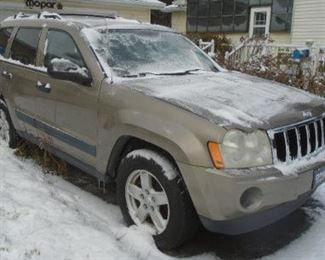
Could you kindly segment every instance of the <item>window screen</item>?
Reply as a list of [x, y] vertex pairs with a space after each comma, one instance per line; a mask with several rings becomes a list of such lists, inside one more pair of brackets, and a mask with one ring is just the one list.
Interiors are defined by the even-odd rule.
[[18, 31], [11, 48], [11, 58], [20, 62], [27, 65], [36, 65], [37, 48], [38, 46], [39, 38], [41, 30], [40, 29], [28, 28], [20, 28]]
[[66, 59], [82, 67], [86, 67], [83, 59], [79, 51], [79, 50], [71, 36], [67, 33], [62, 31], [54, 30], [49, 30], [48, 35], [46, 46], [45, 55], [44, 66], [47, 67], [51, 60], [55, 58]]
[[293, 0], [188, 0], [187, 11], [187, 28], [188, 32], [223, 32], [227, 33], [238, 32], [248, 32], [250, 16], [250, 8], [254, 6], [271, 6], [272, 8], [271, 26], [270, 31], [276, 32], [281, 31], [290, 33], [291, 27]]
[[249, 0], [188, 0], [188, 26], [187, 28], [189, 32], [197, 32], [195, 31], [204, 32], [208, 31], [211, 32], [244, 32], [248, 30], [249, 8]]
[[10, 38], [12, 32], [12, 28], [2, 28], [4, 29], [0, 29], [0, 56], [4, 56], [8, 42], [8, 41]]

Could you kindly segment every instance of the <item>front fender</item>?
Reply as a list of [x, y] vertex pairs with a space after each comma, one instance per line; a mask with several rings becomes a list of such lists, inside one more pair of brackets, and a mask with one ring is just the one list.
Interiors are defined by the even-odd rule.
[[173, 157], [175, 161], [194, 166], [209, 167], [213, 167], [207, 147], [207, 141], [221, 142], [226, 130], [209, 121], [190, 112], [164, 101], [143, 94], [133, 90], [128, 87], [110, 84], [104, 81], [101, 91], [100, 97], [98, 119], [97, 170], [103, 173], [106, 173], [107, 166], [113, 147], [120, 138], [124, 136], [132, 136], [157, 146], [166, 151]]
[[98, 164], [100, 172], [105, 172], [107, 168], [107, 164], [111, 155], [113, 148], [120, 138], [126, 136], [135, 137], [157, 146], [166, 151], [174, 158], [176, 162], [180, 162], [186, 164], [205, 167], [213, 167], [207, 149], [207, 141], [211, 139], [218, 134], [203, 125], [207, 122], [202, 119], [201, 126], [205, 131], [196, 132], [182, 124], [169, 121], [165, 118], [161, 118], [149, 113], [125, 109], [119, 111], [117, 116], [119, 123], [111, 127], [109, 123], [111, 119], [107, 119], [107, 124], [104, 123], [102, 128], [101, 126], [98, 133], [100, 141], [98, 145]]

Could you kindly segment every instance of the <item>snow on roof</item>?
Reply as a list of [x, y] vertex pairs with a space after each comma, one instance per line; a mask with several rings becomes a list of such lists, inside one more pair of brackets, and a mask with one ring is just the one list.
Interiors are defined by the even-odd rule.
[[180, 12], [185, 12], [187, 8], [187, 4], [186, 0], [177, 0], [173, 1], [171, 5], [166, 6], [162, 11], [168, 13], [173, 12], [177, 12], [182, 11]]

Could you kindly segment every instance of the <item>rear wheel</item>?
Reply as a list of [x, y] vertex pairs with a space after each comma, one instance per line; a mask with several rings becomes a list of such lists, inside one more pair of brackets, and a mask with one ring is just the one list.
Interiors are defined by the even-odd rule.
[[19, 138], [15, 130], [11, 120], [10, 117], [9, 112], [5, 103], [1, 100], [0, 101], [0, 144], [3, 144], [11, 148], [16, 148], [18, 143]]
[[153, 235], [157, 245], [160, 249], [169, 249], [176, 248], [192, 238], [197, 232], [199, 225], [198, 218], [188, 194], [186, 190], [182, 179], [176, 168], [168, 159], [153, 151], [144, 149], [131, 152], [123, 159], [119, 169], [117, 184], [118, 199], [124, 218], [128, 225], [134, 225], [142, 226]]

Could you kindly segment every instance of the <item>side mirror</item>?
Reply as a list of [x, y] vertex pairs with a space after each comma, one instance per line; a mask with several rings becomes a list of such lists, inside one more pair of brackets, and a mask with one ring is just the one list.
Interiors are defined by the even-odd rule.
[[83, 85], [89, 85], [92, 81], [92, 79], [87, 69], [86, 68], [82, 68], [78, 65], [74, 63], [69, 60], [65, 59], [54, 58], [49, 62], [47, 71], [50, 76], [56, 79], [72, 81]]

